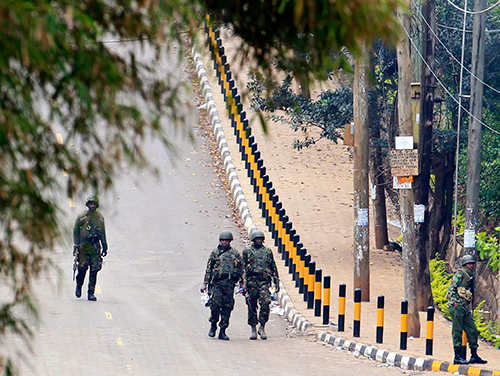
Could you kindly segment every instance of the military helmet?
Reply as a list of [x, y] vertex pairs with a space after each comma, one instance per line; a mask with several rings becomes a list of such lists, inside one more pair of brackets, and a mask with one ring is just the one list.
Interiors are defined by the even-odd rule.
[[250, 238], [250, 240], [253, 241], [258, 238], [260, 238], [264, 239], [265, 237], [263, 232], [259, 230], [255, 230], [251, 233]]
[[463, 266], [469, 263], [476, 263], [474, 256], [470, 255], [464, 255], [461, 260], [461, 266]]
[[224, 231], [222, 231], [219, 236], [219, 241], [224, 240], [228, 240], [232, 241], [233, 239], [233, 235], [230, 231], [226, 230]]
[[99, 200], [96, 195], [92, 195], [88, 197], [86, 201], [86, 205], [87, 207], [89, 203], [92, 202], [96, 203], [97, 207], [99, 207]]

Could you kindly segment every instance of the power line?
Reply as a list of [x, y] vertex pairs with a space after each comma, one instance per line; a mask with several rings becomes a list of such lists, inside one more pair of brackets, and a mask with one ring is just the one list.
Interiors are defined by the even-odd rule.
[[422, 18], [429, 29], [438, 42], [443, 46], [446, 51], [453, 59], [462, 68], [475, 78], [485, 86], [498, 94], [500, 94], [500, 90], [497, 89], [486, 83], [482, 80], [479, 78], [460, 62], [447, 47], [437, 35], [427, 21], [421, 12], [418, 8], [417, 5], [414, 0], [412, 0], [412, 2], [415, 7], [422, 17]]
[[[446, 25], [438, 23], [437, 22], [437, 26], [447, 29], [458, 31], [462, 32], [462, 29], [459, 29], [455, 27], [453, 27]], [[489, 33], [495, 33], [500, 32], [500, 29], [494, 29], [492, 30], [487, 30], [484, 32]], [[474, 31], [470, 30], [466, 30], [467, 33], [471, 33]]]
[[491, 6], [483, 10], [475, 12], [466, 10], [467, 9], [463, 9], [456, 5], [450, 0], [447, 0], [447, 2], [451, 4], [454, 7], [464, 13], [469, 14], [473, 14], [471, 15], [477, 14], [481, 14], [487, 12], [492, 9], [499, 5], [500, 5], [500, 0], [498, 2]]
[[482, 125], [494, 133], [500, 136], [500, 132], [494, 129], [473, 115], [468, 109], [461, 105], [457, 99], [453, 95], [445, 86], [438, 77], [428, 64], [422, 55], [413, 41], [410, 37], [409, 33], [404, 26], [400, 19], [400, 17], [398, 14], [398, 18], [402, 27], [409, 39], [411, 44], [412, 44], [423, 63], [424, 63], [435, 78], [439, 84], [452, 100], [464, 111], [472, 118], [479, 122]]

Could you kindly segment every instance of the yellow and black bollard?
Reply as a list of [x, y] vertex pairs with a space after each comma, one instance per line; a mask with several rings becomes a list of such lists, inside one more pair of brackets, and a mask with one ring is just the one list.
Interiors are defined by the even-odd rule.
[[384, 320], [384, 296], [380, 295], [382, 296], [378, 296], [377, 305], [377, 319], [376, 338], [376, 343], [383, 343]]
[[315, 282], [315, 278], [316, 262], [314, 261], [310, 261], [309, 265], [308, 282], [308, 290], [307, 305], [307, 309], [312, 309], [314, 308], [314, 304]]
[[400, 344], [400, 350], [405, 350], [407, 349], [408, 327], [408, 303], [405, 299], [401, 303], [401, 323]]
[[321, 302], [322, 280], [322, 270], [320, 269], [316, 269], [315, 274], [315, 290], [314, 294], [315, 294], [314, 306], [315, 312], [314, 316], [316, 317], [320, 317], [321, 315]]
[[461, 357], [464, 359], [466, 359], [467, 355], [467, 342], [468, 344], [467, 336], [465, 331], [463, 331], [462, 334], [462, 340], [461, 353]]
[[426, 343], [426, 355], [433, 355], [433, 343], [434, 321], [434, 312], [435, 310], [432, 306], [427, 308], [427, 322]]
[[304, 257], [304, 286], [303, 297], [303, 301], [307, 303], [308, 299], [309, 283], [309, 277], [308, 279], [309, 273], [309, 265], [311, 261], [311, 255], [307, 253]]
[[356, 288], [354, 292], [354, 312], [353, 333], [353, 337], [360, 337], [360, 331], [361, 309], [361, 290], [360, 288]]
[[340, 284], [339, 287], [339, 304], [338, 325], [338, 331], [340, 332], [344, 332], [345, 330], [345, 318], [346, 296], [346, 285], [344, 284]]
[[331, 278], [329, 275], [325, 275], [324, 278], [323, 283], [324, 287], [323, 292], [323, 325], [327, 325], [329, 324], [330, 314], [330, 294], [331, 282]]

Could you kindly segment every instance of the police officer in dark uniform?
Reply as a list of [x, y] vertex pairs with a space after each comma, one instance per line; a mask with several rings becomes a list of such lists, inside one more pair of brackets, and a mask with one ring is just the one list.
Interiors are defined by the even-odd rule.
[[[448, 302], [449, 311], [452, 318], [452, 334], [455, 357], [454, 358], [454, 364], [486, 364], [487, 362], [479, 357], [477, 353], [478, 343], [478, 331], [473, 318], [470, 307], [473, 297], [472, 288], [474, 276], [475, 258], [471, 255], [465, 255], [460, 261], [461, 268], [454, 274], [446, 295]], [[469, 362], [461, 357], [462, 335], [463, 330], [466, 334], [472, 354]]]
[[87, 271], [90, 267], [88, 289], [88, 301], [97, 301], [97, 299], [94, 294], [98, 271], [102, 269], [102, 258], [106, 256], [108, 248], [105, 230], [105, 224], [103, 215], [97, 211], [99, 204], [98, 198], [94, 195], [87, 197], [86, 204], [88, 209], [77, 217], [74, 227], [74, 256], [78, 256], [78, 271], [76, 279], [76, 287], [75, 294], [77, 298], [81, 298], [82, 288]]

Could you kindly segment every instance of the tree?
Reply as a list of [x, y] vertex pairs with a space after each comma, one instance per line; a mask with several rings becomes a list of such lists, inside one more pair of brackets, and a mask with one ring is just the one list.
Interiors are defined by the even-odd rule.
[[[0, 3], [0, 149], [0, 283], [3, 289], [0, 307], [0, 336], [11, 331], [26, 338], [30, 333], [29, 327], [19, 312], [25, 310], [35, 316], [37, 312], [32, 293], [32, 281], [47, 267], [51, 252], [60, 238], [60, 195], [75, 197], [86, 192], [99, 193], [111, 187], [115, 176], [122, 164], [147, 168], [148, 163], [141, 147], [145, 138], [152, 135], [169, 146], [169, 130], [162, 119], [170, 118], [175, 125], [182, 120], [175, 109], [181, 105], [176, 94], [181, 87], [171, 76], [162, 80], [154, 79], [155, 61], [140, 62], [140, 52], [129, 51], [126, 56], [120, 56], [102, 43], [105, 39], [134, 39], [157, 50], [158, 56], [164, 52], [163, 43], [180, 42], [182, 33], [191, 29], [192, 7], [181, 0], [153, 1], [42, 0], [36, 1], [18, 0]], [[124, 98], [132, 98], [148, 107], [147, 112], [127, 103]], [[57, 178], [64, 172], [68, 175], [68, 180], [61, 184]], [[64, 135], [64, 143], [56, 138], [56, 128]], [[72, 143], [80, 148], [77, 153]]]
[[[282, 71], [293, 65], [293, 72], [310, 72], [317, 78], [324, 80], [332, 69], [348, 61], [340, 55], [331, 55], [332, 50], [338, 52], [346, 49], [355, 55], [359, 54], [361, 42], [366, 42], [369, 46], [371, 41], [381, 38], [392, 42], [399, 31], [398, 21], [393, 16], [399, 0], [359, 1], [342, 0], [326, 2], [319, 0], [297, 0], [230, 2], [223, 0], [207, 0], [206, 5], [212, 20], [225, 24], [230, 24], [235, 34], [242, 38], [243, 42], [239, 47], [240, 57], [244, 61], [252, 60], [269, 74], [274, 68], [274, 64]], [[305, 53], [307, 59], [302, 58]], [[297, 51], [302, 53], [292, 53]]]

